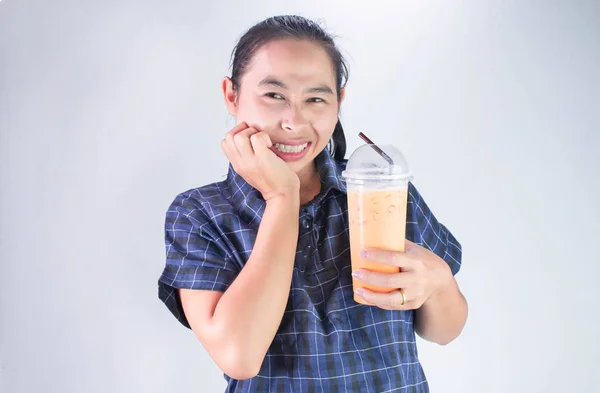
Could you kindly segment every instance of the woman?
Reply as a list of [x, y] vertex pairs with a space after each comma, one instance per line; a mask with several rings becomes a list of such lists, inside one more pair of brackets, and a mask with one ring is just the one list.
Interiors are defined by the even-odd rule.
[[332, 38], [314, 22], [297, 16], [280, 16], [267, 19], [251, 28], [240, 40], [234, 51], [231, 77], [223, 79], [222, 88], [227, 108], [238, 124], [226, 134], [221, 146], [231, 164], [226, 180], [184, 192], [176, 197], [165, 216], [167, 263], [159, 282], [159, 296], [183, 325], [191, 328], [217, 365], [224, 371], [230, 392], [428, 392], [427, 382], [418, 358], [414, 334], [443, 345], [458, 336], [466, 321], [467, 305], [454, 278], [460, 267], [461, 247], [448, 229], [436, 220], [412, 183], [409, 187], [406, 253], [396, 253], [383, 250], [365, 250], [365, 258], [402, 267], [402, 273], [392, 274], [358, 271], [354, 277], [367, 283], [398, 289], [387, 295], [364, 290], [358, 294], [371, 305], [357, 304], [353, 299], [349, 246], [346, 189], [339, 177], [345, 166], [345, 136], [338, 117], [348, 70]]

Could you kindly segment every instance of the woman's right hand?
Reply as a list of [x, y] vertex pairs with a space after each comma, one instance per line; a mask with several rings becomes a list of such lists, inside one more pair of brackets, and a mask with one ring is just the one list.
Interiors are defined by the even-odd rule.
[[256, 128], [250, 127], [243, 121], [227, 133], [221, 144], [223, 150], [236, 172], [255, 188], [260, 191], [266, 201], [278, 196], [298, 195], [300, 186], [299, 178], [289, 166], [271, 150], [272, 142], [267, 133], [258, 131]]

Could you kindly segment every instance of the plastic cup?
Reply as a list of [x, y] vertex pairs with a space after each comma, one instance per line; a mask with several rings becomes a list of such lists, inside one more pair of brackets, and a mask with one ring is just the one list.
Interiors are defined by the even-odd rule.
[[[396, 273], [400, 271], [399, 267], [368, 261], [360, 256], [360, 252], [367, 248], [375, 248], [400, 252], [404, 252], [405, 240], [408, 187], [409, 181], [413, 178], [409, 170], [407, 162], [401, 152], [392, 145], [378, 145], [393, 161], [392, 165], [374, 149], [372, 145], [363, 145], [353, 152], [342, 175], [347, 187], [349, 228], [352, 270], [361, 269], [386, 273]], [[363, 287], [376, 292], [392, 292], [398, 288], [383, 288], [366, 284], [353, 277], [353, 290]], [[354, 300], [359, 303], [366, 304], [363, 299], [355, 295]]]

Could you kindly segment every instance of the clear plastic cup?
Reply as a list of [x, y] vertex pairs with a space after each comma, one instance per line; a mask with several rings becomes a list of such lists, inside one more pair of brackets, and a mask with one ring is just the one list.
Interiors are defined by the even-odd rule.
[[[351, 257], [351, 271], [358, 269], [389, 273], [399, 273], [399, 267], [367, 261], [360, 256], [360, 252], [367, 248], [374, 248], [404, 252], [405, 240], [408, 187], [409, 182], [413, 179], [405, 158], [399, 150], [391, 145], [363, 145], [354, 151], [350, 157], [346, 168], [342, 173], [342, 177], [347, 185], [348, 210]], [[397, 289], [378, 287], [366, 284], [353, 277], [353, 289], [364, 287], [376, 292], [390, 292]], [[364, 300], [355, 295], [354, 300], [359, 303], [365, 304]], [[378, 153], [374, 147], [382, 150], [385, 154]]]

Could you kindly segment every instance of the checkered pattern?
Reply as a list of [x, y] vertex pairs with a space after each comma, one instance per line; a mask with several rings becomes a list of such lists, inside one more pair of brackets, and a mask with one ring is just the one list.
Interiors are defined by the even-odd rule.
[[[225, 375], [228, 385], [226, 392], [276, 392], [280, 393], [323, 392], [428, 393], [427, 381], [418, 359], [414, 328], [414, 311], [387, 311], [374, 307], [357, 304], [353, 299], [351, 274], [346, 189], [339, 177], [347, 162], [336, 162], [325, 149], [316, 159], [322, 182], [322, 192], [311, 202], [301, 208], [299, 225], [300, 231], [288, 304], [278, 331], [257, 376], [248, 380], [234, 380]], [[224, 292], [236, 277], [250, 256], [265, 206], [260, 194], [230, 167], [226, 180], [182, 193], [175, 198], [166, 215], [166, 266], [159, 280], [159, 297], [182, 324], [189, 328], [175, 288], [207, 289]], [[445, 226], [437, 221], [414, 186], [410, 183], [409, 192], [406, 235], [408, 239], [433, 251], [449, 264], [453, 273], [457, 274], [461, 264], [461, 246]]]

